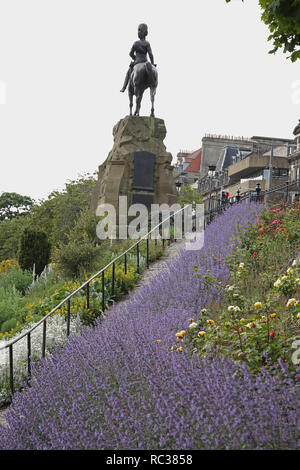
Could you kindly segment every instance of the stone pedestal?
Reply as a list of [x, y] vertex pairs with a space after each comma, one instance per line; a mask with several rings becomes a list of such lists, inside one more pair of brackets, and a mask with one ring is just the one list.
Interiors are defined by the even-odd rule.
[[104, 163], [99, 166], [98, 181], [92, 195], [91, 206], [95, 211], [100, 204], [108, 203], [113, 205], [118, 213], [119, 196], [128, 196], [128, 207], [135, 203], [142, 203], [149, 207], [150, 203], [157, 204], [165, 203], [169, 205], [176, 203], [177, 197], [173, 174], [173, 169], [171, 165], [172, 155], [167, 151], [163, 141], [166, 135], [166, 129], [164, 120], [152, 117], [141, 117], [127, 116], [116, 124], [113, 129], [114, 143], [113, 147]]

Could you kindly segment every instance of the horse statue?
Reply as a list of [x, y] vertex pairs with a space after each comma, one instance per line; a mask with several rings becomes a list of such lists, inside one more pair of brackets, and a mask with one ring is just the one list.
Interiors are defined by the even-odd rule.
[[133, 96], [136, 96], [136, 108], [134, 114], [135, 116], [139, 116], [143, 94], [146, 89], [150, 87], [151, 109], [151, 116], [154, 117], [154, 105], [156, 90], [158, 82], [158, 76], [156, 67], [152, 65], [148, 62], [144, 63], [140, 63], [135, 65], [132, 73], [130, 78], [128, 90], [130, 107], [130, 115], [132, 115], [133, 101]]
[[[146, 24], [139, 24], [138, 31], [139, 40], [134, 43], [130, 52], [130, 56], [132, 57], [133, 61], [130, 65], [126, 75], [125, 81], [121, 92], [124, 92], [128, 84], [128, 90], [130, 106], [130, 114], [132, 117], [133, 100], [133, 96], [136, 96], [136, 108], [134, 114], [135, 116], [139, 116], [143, 94], [146, 89], [150, 87], [150, 95], [152, 107], [151, 108], [151, 116], [154, 117], [154, 103], [157, 85], [158, 85], [158, 75], [150, 44], [145, 39], [148, 33], [148, 28]], [[151, 63], [147, 61], [147, 53], [149, 56]]]

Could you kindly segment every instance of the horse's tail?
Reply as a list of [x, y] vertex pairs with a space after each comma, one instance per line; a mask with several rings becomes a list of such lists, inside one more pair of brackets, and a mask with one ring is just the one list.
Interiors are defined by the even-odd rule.
[[146, 65], [145, 63], [147, 74], [148, 74], [149, 82], [151, 85], [151, 86], [156, 88], [157, 86], [157, 73], [155, 73], [154, 69], [150, 62], [146, 62]]

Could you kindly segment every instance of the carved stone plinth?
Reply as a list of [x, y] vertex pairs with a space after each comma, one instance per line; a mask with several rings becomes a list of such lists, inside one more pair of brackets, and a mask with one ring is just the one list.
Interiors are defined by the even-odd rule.
[[163, 141], [166, 135], [166, 129], [164, 120], [152, 117], [141, 117], [127, 116], [116, 124], [113, 129], [114, 143], [113, 147], [104, 163], [99, 166], [98, 181], [92, 195], [91, 206], [95, 211], [100, 204], [109, 203], [115, 206], [118, 215], [118, 206], [119, 196], [128, 196], [128, 206], [136, 202], [143, 203], [149, 207], [149, 203], [158, 204], [166, 203], [170, 205], [175, 204], [177, 197], [173, 174], [173, 169], [171, 165], [172, 155], [167, 151]]

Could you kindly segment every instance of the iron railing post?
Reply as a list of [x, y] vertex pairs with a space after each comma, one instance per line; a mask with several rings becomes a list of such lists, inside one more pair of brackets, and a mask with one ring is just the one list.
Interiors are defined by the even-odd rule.
[[10, 390], [12, 396], [14, 393], [14, 382], [13, 365], [13, 345], [10, 345], [9, 348], [9, 367], [10, 375], [9, 373], [10, 379]]
[[140, 271], [139, 258], [139, 243], [136, 245], [137, 249], [137, 272], [139, 275]]
[[68, 299], [67, 302], [67, 336], [71, 335], [70, 334], [70, 299]]
[[115, 279], [115, 263], [113, 263], [112, 268], [112, 298], [114, 295]]
[[105, 284], [104, 271], [102, 271], [102, 309], [103, 313], [105, 309]]
[[43, 332], [42, 349], [42, 357], [45, 358], [46, 350], [46, 320], [44, 320], [43, 325]]
[[147, 237], [146, 242], [146, 265], [148, 269], [149, 267], [149, 237]]
[[86, 296], [87, 310], [89, 310], [90, 306], [90, 293], [89, 282], [86, 286]]
[[28, 379], [32, 378], [31, 377], [31, 336], [30, 331], [27, 335], [27, 353], [28, 371]]

